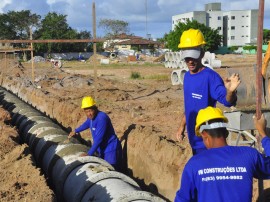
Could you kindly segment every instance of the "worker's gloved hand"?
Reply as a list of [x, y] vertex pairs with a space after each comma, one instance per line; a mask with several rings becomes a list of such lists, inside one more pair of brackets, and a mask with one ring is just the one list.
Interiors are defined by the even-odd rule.
[[68, 138], [74, 137], [73, 136], [77, 133], [75, 131], [71, 131], [68, 136]]
[[228, 91], [233, 92], [235, 91], [240, 84], [241, 82], [239, 75], [240, 74], [233, 73], [235, 74], [233, 74], [228, 78], [226, 78], [224, 82], [225, 82], [225, 86]]
[[253, 116], [254, 124], [255, 127], [258, 131], [261, 137], [264, 138], [266, 135], [266, 121], [264, 115], [262, 114], [260, 118], [261, 119], [257, 119], [257, 117], [255, 116]]

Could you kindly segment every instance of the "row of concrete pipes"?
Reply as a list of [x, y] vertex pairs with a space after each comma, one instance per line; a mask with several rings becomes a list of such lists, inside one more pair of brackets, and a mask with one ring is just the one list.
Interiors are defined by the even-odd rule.
[[102, 159], [91, 156], [79, 157], [82, 153], [87, 152], [88, 148], [77, 140], [73, 138], [67, 139], [67, 133], [62, 127], [40, 112], [11, 93], [0, 87], [0, 103], [12, 115], [11, 124], [17, 127], [22, 141], [28, 145], [33, 154], [38, 166], [41, 168], [52, 183], [52, 187], [55, 192], [58, 201], [74, 202], [83, 201], [99, 201], [103, 202], [112, 201], [122, 202], [133, 201], [164, 201], [164, 200], [148, 192], [142, 191], [138, 184], [131, 178], [119, 172], [116, 172], [112, 166]]

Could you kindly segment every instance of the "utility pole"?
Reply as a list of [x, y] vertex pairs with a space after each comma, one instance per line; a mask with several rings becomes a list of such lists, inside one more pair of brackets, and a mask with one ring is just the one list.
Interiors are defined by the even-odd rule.
[[148, 36], [148, 20], [147, 11], [148, 13], [147, 6], [147, 0], [145, 0], [145, 4], [146, 18], [146, 23], [145, 21], [146, 29], [146, 39]]
[[[97, 72], [96, 55], [96, 42], [94, 42], [93, 45], [93, 57], [94, 73], [94, 96], [96, 100], [97, 94]], [[96, 37], [96, 16], [95, 5], [95, 1], [93, 0], [92, 9], [92, 18], [93, 22], [92, 20], [93, 28], [93, 38], [95, 41]]]

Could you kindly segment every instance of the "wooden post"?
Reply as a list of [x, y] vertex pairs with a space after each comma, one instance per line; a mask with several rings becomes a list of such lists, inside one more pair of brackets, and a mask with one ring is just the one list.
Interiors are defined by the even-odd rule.
[[[97, 69], [96, 52], [96, 42], [94, 42], [93, 45], [93, 57], [94, 73], [94, 96], [96, 100], [97, 97]], [[93, 27], [93, 38], [95, 41], [96, 37], [96, 16], [95, 5], [95, 1], [93, 0], [92, 11]]]
[[[257, 59], [256, 78], [256, 89], [257, 87], [256, 96], [256, 115], [258, 119], [261, 117], [262, 94], [262, 48], [263, 32], [263, 28], [264, 8], [264, 0], [259, 0], [259, 8], [258, 23], [257, 42]], [[263, 192], [264, 188], [263, 187], [263, 180], [258, 180], [259, 202], [264, 201], [264, 197]], [[256, 136], [257, 140], [258, 149], [261, 153], [262, 152], [261, 143], [261, 139], [259, 135]]]
[[5, 69], [7, 69], [7, 52], [5, 52]]
[[[32, 64], [31, 62], [32, 66], [32, 83], [34, 84], [35, 77], [34, 64], [34, 58], [33, 54], [34, 56], [33, 51], [33, 44], [31, 41], [31, 60]], [[30, 31], [30, 40], [32, 40], [32, 29], [30, 28], [29, 27]]]

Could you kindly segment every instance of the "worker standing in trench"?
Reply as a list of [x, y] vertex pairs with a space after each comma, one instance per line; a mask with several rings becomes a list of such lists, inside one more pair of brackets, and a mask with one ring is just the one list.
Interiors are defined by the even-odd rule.
[[266, 136], [266, 122], [263, 114], [259, 120], [254, 116], [254, 125], [262, 139], [261, 142], [265, 152], [265, 156], [260, 153], [254, 148], [247, 146], [229, 146], [226, 141], [229, 133], [226, 127], [228, 120], [219, 108], [207, 107], [207, 108], [200, 110], [197, 117], [195, 130], [197, 136], [202, 137], [204, 143], [208, 150], [192, 157], [186, 164], [182, 174], [181, 183], [181, 188], [176, 192], [175, 202], [192, 201], [206, 202], [227, 201], [252, 201], [252, 192], [253, 178], [262, 179], [270, 179], [270, 138]]
[[93, 139], [93, 144], [88, 153], [83, 154], [82, 157], [87, 155], [92, 156], [96, 151], [99, 155], [99, 157], [105, 160], [113, 166], [117, 171], [121, 171], [122, 163], [122, 149], [121, 144], [116, 135], [113, 126], [109, 117], [105, 112], [99, 111], [95, 101], [92, 97], [88, 96], [82, 99], [82, 103], [81, 107], [84, 111], [87, 117], [86, 121], [80, 126], [70, 133], [68, 137], [70, 138], [75, 135], [87, 129], [90, 129]]
[[182, 33], [178, 47], [182, 49], [182, 57], [185, 61], [189, 70], [189, 71], [185, 73], [184, 80], [184, 112], [181, 118], [180, 126], [176, 134], [176, 137], [180, 142], [184, 139], [186, 126], [190, 145], [191, 145], [193, 154], [194, 155], [206, 149], [201, 137], [196, 137], [194, 129], [196, 117], [199, 110], [208, 106], [216, 106], [217, 101], [227, 107], [232, 107], [237, 101], [236, 90], [240, 83], [240, 79], [238, 74], [233, 74], [230, 78], [226, 78], [225, 85], [219, 74], [207, 67], [203, 65], [201, 61], [204, 56], [204, 52], [203, 47], [206, 43], [203, 35], [201, 31], [197, 29], [190, 29]]

